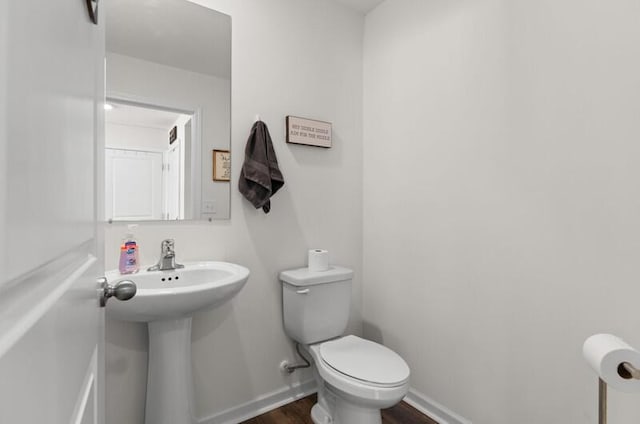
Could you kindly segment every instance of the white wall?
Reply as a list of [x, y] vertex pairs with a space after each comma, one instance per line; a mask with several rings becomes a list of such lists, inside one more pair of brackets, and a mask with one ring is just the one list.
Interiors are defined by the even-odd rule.
[[[249, 281], [241, 293], [227, 305], [217, 310], [196, 315], [193, 327], [193, 354], [198, 416], [206, 417], [284, 387], [298, 379], [307, 380], [311, 375], [297, 372], [294, 377], [283, 377], [277, 368], [281, 359], [295, 359], [293, 346], [283, 332], [281, 310], [281, 288], [276, 276], [280, 270], [305, 265], [307, 249], [317, 247], [329, 249], [334, 263], [351, 266], [355, 269], [353, 317], [349, 331], [361, 333], [360, 317], [362, 244], [362, 16], [329, 2], [310, 0], [244, 0], [201, 0], [201, 2], [233, 16], [232, 145], [231, 220], [211, 223], [142, 224], [139, 230], [142, 264], [156, 262], [161, 239], [175, 237], [178, 260], [229, 260], [246, 266], [252, 271]], [[108, 422], [114, 424], [143, 422], [147, 339], [145, 326], [109, 321], [107, 327], [107, 400]], [[238, 176], [242, 165], [244, 148], [255, 114], [259, 114], [269, 126], [286, 184], [273, 198], [271, 212], [267, 215], [251, 206], [237, 191]], [[284, 121], [287, 113], [334, 122], [334, 148], [325, 149], [285, 144]], [[105, 225], [107, 268], [116, 268], [119, 240], [126, 230], [124, 225]]]
[[[581, 358], [581, 345], [589, 334], [612, 331], [640, 348], [638, 324], [640, 212], [640, 128], [638, 94], [640, 87], [638, 1], [468, 0], [388, 0], [367, 16], [365, 28], [364, 83], [364, 335], [383, 341], [409, 361], [414, 388], [478, 424], [551, 423], [596, 423], [597, 380]], [[638, 421], [637, 398], [611, 393], [611, 422], [620, 424]]]
[[105, 125], [105, 147], [119, 149], [134, 149], [148, 151], [163, 152], [167, 150], [168, 142], [168, 130], [131, 125], [112, 123], [107, 122]]
[[228, 80], [208, 75], [201, 74], [112, 53], [107, 53], [107, 95], [114, 97], [189, 111], [202, 110], [202, 132], [202, 200], [216, 200], [216, 217], [225, 218], [229, 216], [229, 200], [230, 184], [212, 181], [212, 149], [228, 149], [230, 137], [229, 130], [230, 112], [230, 85]]

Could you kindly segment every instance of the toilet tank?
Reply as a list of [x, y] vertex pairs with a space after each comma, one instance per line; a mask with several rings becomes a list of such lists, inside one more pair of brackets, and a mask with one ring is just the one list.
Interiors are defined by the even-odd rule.
[[283, 316], [285, 330], [288, 336], [302, 344], [311, 344], [337, 337], [343, 334], [347, 326], [350, 312], [351, 292], [353, 273], [351, 269], [336, 266], [332, 266], [326, 271], [313, 272], [306, 268], [302, 268], [280, 272], [280, 276], [283, 286]]

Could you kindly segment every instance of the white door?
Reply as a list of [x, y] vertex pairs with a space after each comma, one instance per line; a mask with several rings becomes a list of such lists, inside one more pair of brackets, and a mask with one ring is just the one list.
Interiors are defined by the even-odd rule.
[[172, 220], [177, 220], [180, 216], [180, 174], [181, 170], [180, 163], [180, 140], [176, 140], [167, 152], [166, 176], [167, 186], [166, 205], [167, 219]]
[[103, 272], [101, 239], [96, 229], [96, 163], [102, 147], [104, 75], [104, 24], [94, 25], [89, 19], [85, 0], [38, 1], [34, 0], [0, 0], [0, 423], [13, 424], [98, 424], [103, 422], [102, 379], [103, 310], [98, 306], [96, 280]]
[[105, 164], [106, 168], [105, 175], [105, 218], [115, 220], [156, 220], [163, 219], [162, 213], [163, 157], [162, 152], [155, 152], [106, 148], [105, 153], [106, 159]]
[[184, 177], [183, 182], [183, 201], [181, 204], [183, 210], [181, 217], [185, 219], [197, 219], [194, 215], [195, 208], [193, 206], [193, 181], [194, 177], [193, 174], [194, 170], [192, 166], [192, 158], [193, 150], [191, 138], [192, 138], [192, 120], [190, 119], [185, 123], [184, 130], [184, 145], [183, 149], [184, 155], [184, 166], [183, 173]]

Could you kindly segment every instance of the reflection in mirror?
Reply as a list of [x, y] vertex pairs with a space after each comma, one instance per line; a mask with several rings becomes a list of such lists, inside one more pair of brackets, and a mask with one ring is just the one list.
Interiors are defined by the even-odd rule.
[[184, 0], [111, 0], [106, 3], [107, 23], [106, 33], [107, 43], [106, 67], [107, 81], [107, 103], [105, 107], [105, 218], [110, 221], [133, 221], [199, 219], [229, 219], [230, 181], [213, 181], [213, 150], [230, 150], [231, 40], [231, 20], [229, 16]]
[[112, 99], [107, 103], [105, 147], [105, 206], [112, 220], [175, 220], [193, 216], [193, 198], [199, 187], [192, 178], [191, 160], [185, 160], [191, 156], [193, 145], [199, 146], [199, 142], [192, 139], [193, 114], [155, 109], [145, 106], [135, 106], [124, 103], [118, 103]]

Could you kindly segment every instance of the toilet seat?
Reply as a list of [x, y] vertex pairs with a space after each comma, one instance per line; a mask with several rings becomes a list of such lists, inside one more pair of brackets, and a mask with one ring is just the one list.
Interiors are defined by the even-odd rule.
[[344, 337], [319, 344], [319, 353], [323, 363], [342, 375], [361, 382], [379, 387], [396, 387], [401, 386], [408, 382], [410, 373], [409, 367], [401, 357], [390, 349], [377, 343], [362, 339], [353, 335], [349, 335]]
[[[376, 343], [364, 340], [356, 336], [346, 336], [336, 339], [303, 346], [313, 359], [318, 374], [328, 391], [340, 399], [363, 407], [378, 410], [390, 407], [398, 403], [407, 393], [409, 389], [409, 368], [401, 357], [389, 349]], [[386, 375], [382, 374], [375, 374], [374, 367], [382, 371], [386, 368], [393, 371]], [[359, 368], [356, 362], [361, 362], [365, 364]], [[374, 382], [369, 380], [381, 380], [381, 382]]]

